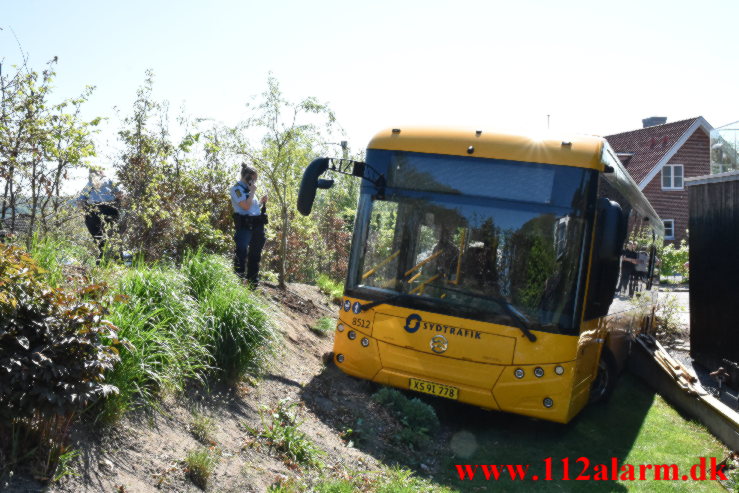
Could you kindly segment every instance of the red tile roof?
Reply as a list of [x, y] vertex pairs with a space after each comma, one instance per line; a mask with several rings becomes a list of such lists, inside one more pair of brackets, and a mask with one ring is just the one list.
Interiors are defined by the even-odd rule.
[[673, 146], [676, 142], [699, 117], [688, 119], [616, 134], [605, 137], [613, 149], [621, 155], [619, 156], [636, 183], [640, 183]]

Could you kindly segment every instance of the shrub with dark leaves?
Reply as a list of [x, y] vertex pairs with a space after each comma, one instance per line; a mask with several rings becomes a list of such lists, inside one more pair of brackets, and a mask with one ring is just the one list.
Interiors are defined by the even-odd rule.
[[104, 313], [101, 305], [95, 301], [82, 301], [81, 295], [88, 296], [101, 287], [93, 286], [85, 288], [82, 293], [70, 294], [58, 289], [50, 288], [42, 282], [39, 269], [28, 255], [16, 247], [0, 245], [0, 418], [7, 419], [30, 417], [37, 412], [47, 415], [74, 412], [116, 389], [104, 383], [104, 372], [112, 367], [117, 358], [116, 350], [106, 342], [116, 339], [114, 326], [102, 318]]
[[54, 464], [56, 452], [62, 449], [69, 425], [76, 412], [117, 389], [104, 381], [104, 375], [118, 359], [116, 347], [116, 327], [103, 319], [105, 309], [97, 300], [104, 288], [100, 286], [89, 286], [73, 293], [49, 287], [43, 280], [43, 272], [24, 251], [16, 247], [0, 244], [0, 441], [5, 442], [12, 430], [17, 430], [19, 426], [38, 435], [39, 443], [53, 444], [43, 460], [49, 465]]

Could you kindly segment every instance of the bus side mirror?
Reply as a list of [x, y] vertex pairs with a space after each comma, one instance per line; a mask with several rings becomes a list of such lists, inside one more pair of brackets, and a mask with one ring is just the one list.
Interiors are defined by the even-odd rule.
[[302, 215], [307, 216], [310, 214], [315, 198], [317, 188], [327, 189], [333, 185], [333, 180], [319, 179], [320, 175], [324, 173], [328, 168], [329, 158], [316, 158], [305, 169], [302, 179], [297, 200], [297, 209]]
[[626, 226], [623, 212], [619, 204], [606, 198], [598, 199], [597, 210], [599, 225], [598, 230], [597, 255], [597, 259], [602, 262], [617, 262], [621, 256], [626, 230]]
[[626, 219], [619, 204], [606, 198], [600, 198], [597, 203], [596, 216], [597, 221], [590, 284], [585, 315], [586, 320], [604, 316], [608, 313], [616, 292], [622, 249], [626, 234]]

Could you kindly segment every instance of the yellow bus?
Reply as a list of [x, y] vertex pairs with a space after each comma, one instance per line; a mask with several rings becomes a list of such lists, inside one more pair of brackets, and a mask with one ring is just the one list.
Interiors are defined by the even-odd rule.
[[[367, 146], [365, 163], [319, 157], [305, 169], [297, 209], [306, 216], [311, 210], [317, 189], [331, 188], [333, 180], [321, 178], [325, 171], [352, 174], [362, 179], [344, 294], [335, 335], [333, 362], [345, 373], [371, 381], [493, 409], [564, 423], [572, 419], [588, 402], [608, 396], [628, 354], [633, 332], [649, 329], [653, 317], [655, 244], [665, 234], [661, 221], [605, 139], [587, 136], [553, 138], [448, 128], [397, 128], [380, 131]], [[627, 266], [637, 251], [648, 256], [648, 266], [637, 273]], [[639, 292], [640, 305], [630, 298], [634, 291]], [[638, 240], [636, 248], [627, 247], [630, 238]], [[625, 293], [618, 293], [619, 285], [629, 287]]]

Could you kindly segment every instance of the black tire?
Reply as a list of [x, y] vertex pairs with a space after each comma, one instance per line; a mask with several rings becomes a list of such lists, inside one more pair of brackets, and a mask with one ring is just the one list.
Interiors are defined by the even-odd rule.
[[616, 384], [617, 374], [617, 365], [614, 356], [608, 348], [604, 347], [602, 350], [598, 366], [598, 371], [591, 387], [590, 398], [590, 403], [600, 402], [604, 402], [608, 400], [613, 392]]

